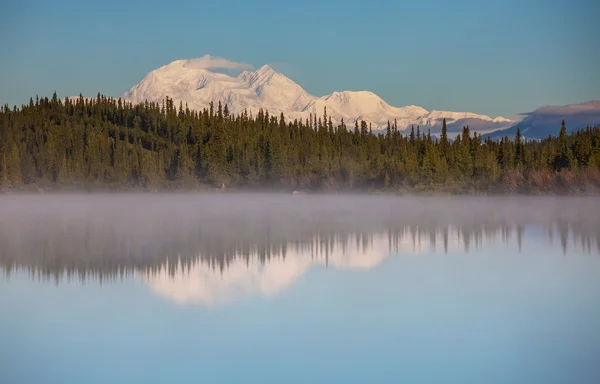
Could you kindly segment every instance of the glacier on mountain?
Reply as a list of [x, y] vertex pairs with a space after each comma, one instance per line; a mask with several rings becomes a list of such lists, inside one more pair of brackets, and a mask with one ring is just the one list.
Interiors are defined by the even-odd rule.
[[[433, 134], [440, 132], [444, 117], [449, 126], [461, 126], [462, 122], [470, 122], [476, 126], [478, 132], [484, 133], [509, 127], [515, 122], [502, 117], [493, 118], [468, 112], [429, 111], [418, 106], [393, 107], [374, 93], [367, 91], [343, 91], [320, 97], [313, 96], [289, 78], [266, 65], [255, 71], [243, 70], [237, 77], [209, 70], [206, 66], [193, 64], [195, 59], [174, 61], [147, 74], [141, 81], [124, 94], [122, 98], [135, 104], [147, 101], [160, 103], [167, 96], [173, 99], [177, 106], [180, 101], [191, 109], [200, 110], [209, 107], [210, 102], [227, 104], [230, 113], [239, 114], [245, 111], [254, 115], [260, 109], [266, 110], [272, 115], [283, 114], [288, 121], [295, 119], [304, 120], [312, 116], [322, 117], [326, 110], [335, 125], [343, 119], [349, 128], [357, 121], [363, 120], [371, 124], [374, 130], [386, 129], [388, 122], [396, 123], [400, 130], [410, 129], [411, 126], [420, 126], [423, 133], [429, 128]], [[448, 134], [451, 138], [457, 134], [458, 129], [449, 129]]]

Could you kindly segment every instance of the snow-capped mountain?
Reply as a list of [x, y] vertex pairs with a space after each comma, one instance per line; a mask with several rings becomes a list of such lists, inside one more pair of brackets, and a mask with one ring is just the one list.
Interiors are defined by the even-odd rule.
[[246, 110], [255, 112], [261, 108], [267, 109], [272, 113], [287, 113], [302, 111], [307, 104], [313, 100], [314, 96], [310, 95], [294, 82], [266, 65], [254, 72], [244, 71], [235, 77], [188, 65], [188, 60], [178, 60], [151, 72], [145, 76], [143, 80], [128, 91], [121, 97], [134, 103], [140, 103], [146, 101], [160, 102], [167, 96], [173, 98], [175, 102], [183, 101], [192, 109], [200, 109], [207, 108], [210, 102], [227, 104], [231, 113], [239, 114]]
[[[352, 92], [354, 91], [345, 91], [341, 92], [335, 92], [329, 95], [318, 98], [313, 98], [307, 106], [302, 110], [302, 114], [310, 113], [321, 117], [327, 107], [327, 112], [333, 119], [338, 120], [343, 117], [346, 122], [352, 123], [362, 120], [369, 122], [375, 127], [387, 127], [387, 122], [396, 119], [398, 124], [401, 129], [407, 128], [422, 116], [426, 116], [429, 111], [417, 106], [407, 106], [399, 108], [391, 106], [372, 92], [364, 91]], [[292, 114], [293, 117], [298, 114]]]
[[271, 115], [284, 114], [287, 119], [305, 119], [312, 115], [323, 116], [325, 109], [335, 124], [343, 118], [348, 126], [352, 126], [355, 121], [363, 120], [372, 124], [373, 129], [384, 129], [388, 122], [397, 121], [398, 127], [403, 130], [419, 125], [422, 130], [431, 129], [433, 134], [441, 131], [442, 119], [446, 119], [449, 128], [448, 133], [450, 137], [461, 130], [464, 122], [477, 126], [477, 130], [483, 133], [510, 127], [515, 122], [502, 117], [495, 118], [468, 112], [428, 111], [418, 106], [393, 107], [374, 93], [366, 91], [349, 91], [337, 92], [321, 97], [311, 95], [295, 82], [267, 65], [253, 72], [244, 69], [237, 77], [216, 72], [194, 65], [195, 59], [174, 61], [147, 74], [140, 83], [134, 86], [121, 97], [136, 104], [147, 101], [160, 102], [168, 95], [177, 104], [181, 101], [191, 109], [203, 109], [208, 107], [210, 102], [227, 104], [230, 113], [239, 114], [246, 110], [250, 113], [256, 113], [259, 109], [268, 110]]

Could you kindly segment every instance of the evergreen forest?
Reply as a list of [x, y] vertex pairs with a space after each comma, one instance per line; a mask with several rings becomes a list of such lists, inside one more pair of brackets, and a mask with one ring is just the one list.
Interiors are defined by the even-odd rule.
[[367, 122], [333, 124], [325, 109], [322, 116], [312, 116], [303, 121], [289, 121], [282, 115], [274, 116], [265, 111], [235, 115], [229, 113], [227, 105], [213, 105], [202, 111], [191, 110], [167, 97], [162, 103], [133, 104], [98, 94], [96, 98], [58, 98], [56, 93], [51, 97], [30, 99], [29, 104], [11, 108], [7, 105], [0, 108], [0, 191], [151, 190], [188, 190], [239, 189], [325, 191], [366, 191], [458, 193], [597, 193], [600, 189], [600, 126], [584, 127], [568, 135], [564, 122], [555, 135], [541, 140], [524, 140], [519, 132], [514, 140], [505, 139], [494, 141], [471, 132], [467, 126], [453, 141], [447, 137], [445, 120], [439, 139], [417, 127], [401, 132], [394, 121], [389, 122], [386, 130], [375, 133]]

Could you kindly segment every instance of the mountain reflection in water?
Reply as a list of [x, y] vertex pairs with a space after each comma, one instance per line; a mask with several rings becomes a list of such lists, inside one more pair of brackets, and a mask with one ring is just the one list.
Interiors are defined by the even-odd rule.
[[600, 207], [597, 198], [500, 197], [496, 198], [459, 197], [449, 198], [430, 197], [424, 198], [402, 197], [344, 196], [232, 195], [127, 195], [9, 196], [0, 198], [0, 266], [7, 277], [16, 269], [27, 270], [33, 279], [50, 279], [58, 284], [64, 281], [95, 279], [104, 282], [134, 277], [142, 280], [156, 293], [177, 303], [211, 305], [254, 294], [273, 295], [291, 285], [311, 267], [320, 265], [334, 268], [367, 269], [379, 265], [384, 258], [429, 252], [460, 253], [497, 243], [514, 244], [520, 249], [526, 231], [538, 241], [562, 248], [564, 254], [571, 252], [600, 253]]

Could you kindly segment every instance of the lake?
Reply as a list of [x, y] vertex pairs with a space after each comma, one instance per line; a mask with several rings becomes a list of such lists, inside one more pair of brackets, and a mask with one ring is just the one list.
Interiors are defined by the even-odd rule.
[[600, 198], [594, 197], [402, 197], [337, 195], [223, 194], [0, 196], [0, 383], [518, 383], [600, 383]]

